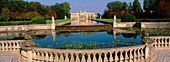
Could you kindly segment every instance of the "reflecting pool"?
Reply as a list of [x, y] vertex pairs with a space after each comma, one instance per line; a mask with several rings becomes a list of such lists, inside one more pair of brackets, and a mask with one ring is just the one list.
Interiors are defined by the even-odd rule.
[[117, 34], [113, 31], [99, 31], [93, 32], [95, 31], [91, 32], [90, 31], [88, 32], [69, 31], [63, 31], [65, 32], [59, 31], [55, 31], [54, 34], [50, 35], [42, 35], [44, 36], [40, 35], [41, 36], [37, 35], [32, 35], [33, 39], [32, 43], [33, 42], [35, 43], [37, 47], [47, 48], [62, 49], [94, 49], [107, 48], [111, 48], [120, 47], [129, 46], [138, 45], [142, 43], [141, 41], [142, 39], [141, 40], [142, 35], [141, 34], [129, 33], [122, 33]]

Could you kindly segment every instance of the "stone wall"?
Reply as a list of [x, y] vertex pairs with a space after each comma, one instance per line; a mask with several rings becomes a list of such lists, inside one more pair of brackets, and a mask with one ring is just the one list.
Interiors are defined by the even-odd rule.
[[141, 22], [141, 28], [170, 28], [170, 22]]
[[22, 25], [8, 26], [0, 26], [0, 30], [1, 32], [4, 31], [21, 31], [34, 30], [47, 29], [51, 29], [51, 24], [37, 24], [33, 25]]
[[135, 22], [117, 22], [116, 25], [116, 27], [135, 27], [133, 26], [137, 23]]

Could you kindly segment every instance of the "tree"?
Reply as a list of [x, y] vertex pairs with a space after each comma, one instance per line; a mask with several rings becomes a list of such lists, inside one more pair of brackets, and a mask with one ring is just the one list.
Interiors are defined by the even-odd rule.
[[168, 8], [168, 3], [164, 0], [160, 0], [162, 1], [159, 1], [158, 5], [157, 10], [161, 16], [165, 16], [166, 18], [166, 16], [170, 17], [170, 12]]
[[119, 1], [114, 1], [116, 2], [110, 2], [107, 4], [107, 8], [110, 9], [112, 7], [122, 8], [123, 4], [123, 3]]
[[1, 0], [0, 3], [0, 14], [2, 12], [2, 8], [7, 8], [8, 6], [8, 0]]
[[17, 11], [15, 12], [12, 11], [10, 14], [11, 19], [12, 17], [13, 22], [16, 17], [18, 12]]
[[132, 10], [133, 11], [137, 13], [138, 13], [142, 11], [140, 2], [138, 0], [134, 0]]
[[129, 4], [128, 11], [131, 12], [133, 7], [131, 3], [131, 1]]
[[35, 12], [37, 11], [34, 11], [26, 13], [26, 19], [31, 19], [37, 16], [39, 16], [39, 13]]
[[22, 19], [24, 19], [25, 22], [26, 14], [25, 13], [21, 13], [19, 14]]
[[0, 16], [0, 19], [6, 20], [8, 23], [8, 19], [10, 19], [10, 10], [8, 8], [4, 8], [3, 7], [2, 12]]
[[128, 8], [127, 10], [128, 6], [126, 2], [124, 2], [122, 7], [122, 11], [123, 9], [124, 11], [128, 10]]

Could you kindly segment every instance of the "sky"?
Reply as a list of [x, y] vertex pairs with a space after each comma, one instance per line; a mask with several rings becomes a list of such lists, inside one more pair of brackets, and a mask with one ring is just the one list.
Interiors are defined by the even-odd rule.
[[[109, 2], [117, 1], [126, 2], [128, 5], [131, 1], [133, 5], [133, 1], [135, 0], [23, 0], [26, 1], [31, 2], [31, 1], [35, 2], [35, 1], [39, 2], [44, 5], [54, 5], [56, 3], [61, 3], [66, 2], [70, 3], [71, 11], [69, 12], [73, 13], [81, 11], [93, 12], [103, 14], [105, 9], [107, 9], [106, 4], [107, 6], [108, 1]], [[141, 4], [142, 9], [143, 7], [143, 0], [138, 0]]]

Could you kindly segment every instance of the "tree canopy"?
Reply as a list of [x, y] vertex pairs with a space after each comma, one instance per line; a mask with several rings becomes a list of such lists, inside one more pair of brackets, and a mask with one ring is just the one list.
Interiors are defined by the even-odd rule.
[[[56, 3], [55, 5], [49, 6], [43, 5], [39, 2], [30, 2], [19, 0], [1, 0], [0, 3], [0, 13], [1, 17], [0, 15], [1, 19], [0, 20], [3, 20], [3, 21], [7, 20], [7, 19], [10, 20], [14, 21], [15, 20], [30, 20], [34, 17], [39, 16], [46, 18], [44, 19], [48, 19], [52, 16], [54, 16], [56, 18], [64, 18], [65, 14], [68, 18], [69, 17], [71, 8], [70, 9], [70, 4], [66, 2], [60, 3], [62, 4]], [[7, 18], [4, 20], [4, 15], [5, 16], [8, 17], [5, 15], [8, 15], [1, 10], [5, 8], [9, 10], [9, 18]]]

